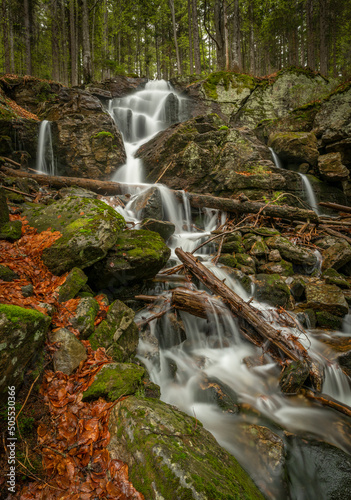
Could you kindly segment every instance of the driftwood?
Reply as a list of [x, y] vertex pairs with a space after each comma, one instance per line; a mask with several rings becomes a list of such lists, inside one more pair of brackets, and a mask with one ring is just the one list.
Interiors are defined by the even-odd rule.
[[351, 417], [351, 407], [348, 406], [336, 400], [325, 394], [319, 394], [318, 396], [309, 390], [304, 390], [303, 393], [308, 399], [318, 402], [324, 406], [331, 408], [350, 417]]
[[2, 188], [8, 191], [25, 196], [33, 198], [36, 198], [36, 195], [31, 195], [33, 194], [26, 193], [22, 191], [7, 187], [8, 186], [2, 186]]
[[[187, 193], [188, 198], [191, 206], [199, 208], [208, 207], [231, 213], [250, 214], [257, 214], [290, 220], [308, 221], [318, 223], [320, 218], [312, 211], [288, 206], [272, 205], [251, 201], [246, 201], [242, 202], [238, 200], [191, 193]], [[9, 175], [19, 177], [32, 178], [40, 184], [48, 185], [58, 189], [69, 186], [76, 186], [93, 191], [102, 195], [116, 195], [125, 193], [126, 189], [126, 185], [114, 182], [81, 178], [52, 176], [33, 174], [27, 172], [14, 170], [6, 167], [2, 167], [2, 171]], [[182, 202], [184, 195], [182, 191], [173, 191], [174, 195]]]
[[6, 162], [10, 163], [17, 167], [21, 168], [21, 164], [18, 163], [13, 160], [6, 157], [0, 157], [0, 160]]
[[319, 206], [320, 206], [343, 212], [347, 213], [351, 213], [351, 207], [338, 204], [330, 202], [319, 202]]
[[271, 342], [284, 353], [287, 358], [296, 361], [305, 361], [312, 364], [306, 349], [302, 345], [295, 337], [285, 338], [280, 331], [274, 328], [264, 320], [258, 311], [246, 302], [219, 279], [191, 254], [185, 252], [178, 247], [175, 252], [178, 257], [189, 271], [214, 293], [222, 298], [234, 315], [243, 318], [263, 337]]

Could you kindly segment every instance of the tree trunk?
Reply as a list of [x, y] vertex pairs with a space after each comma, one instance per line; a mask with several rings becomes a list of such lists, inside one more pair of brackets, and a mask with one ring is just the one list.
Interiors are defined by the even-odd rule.
[[77, 61], [77, 53], [76, 34], [75, 11], [75, 0], [70, 0], [69, 6], [70, 24], [70, 47], [71, 69], [71, 86], [78, 86]]
[[255, 75], [256, 70], [255, 63], [255, 50], [254, 29], [255, 22], [254, 15], [254, 11], [252, 3], [250, 1], [249, 8], [250, 30], [249, 38], [250, 36], [249, 42], [250, 64], [249, 66], [250, 70], [249, 70], [251, 75]]
[[307, 0], [306, 5], [306, 17], [307, 39], [307, 66], [311, 69], [315, 69], [316, 66], [315, 61], [315, 43], [314, 20], [314, 0]]
[[328, 19], [328, 0], [319, 0], [320, 12], [319, 11], [320, 33], [320, 71], [322, 75], [327, 76], [328, 74], [328, 30], [329, 26]]
[[188, 0], [187, 2], [188, 12], [188, 28], [189, 48], [189, 74], [193, 74], [194, 70], [193, 63], [193, 50], [192, 37], [193, 33], [192, 22], [192, 0]]
[[29, 0], [24, 0], [24, 14], [25, 36], [25, 70], [27, 75], [32, 75], [32, 67], [31, 44], [31, 15], [29, 5]]
[[1, 8], [2, 12], [2, 28], [3, 38], [4, 54], [4, 58], [5, 66], [4, 64], [5, 73], [11, 73], [10, 47], [9, 40], [9, 18], [8, 11], [7, 0], [2, 0], [2, 4]]
[[59, 34], [58, 19], [58, 11], [57, 0], [51, 0], [51, 41], [52, 63], [52, 79], [56, 81], [60, 81], [60, 73], [59, 69], [60, 63]]
[[233, 70], [239, 72], [242, 70], [241, 49], [240, 21], [239, 0], [234, 0], [234, 6], [233, 29], [233, 39], [232, 62], [232, 66]]
[[82, 34], [83, 56], [83, 79], [85, 84], [91, 83], [92, 79], [92, 74], [91, 51], [90, 45], [89, 22], [89, 13], [88, 9], [87, 0], [82, 0]]
[[224, 70], [226, 62], [225, 59], [225, 50], [224, 27], [223, 4], [222, 0], [215, 0], [214, 9], [215, 38], [217, 54], [217, 70]]
[[197, 0], [192, 0], [192, 20], [193, 30], [194, 52], [195, 73], [200, 75], [201, 71], [201, 58], [200, 54], [199, 31], [198, 20], [197, 5]]
[[172, 21], [173, 33], [175, 49], [176, 53], [177, 67], [179, 75], [183, 74], [182, 73], [182, 70], [180, 60], [179, 50], [177, 38], [177, 32], [175, 15], [174, 0], [168, 0], [169, 7], [171, 12]]

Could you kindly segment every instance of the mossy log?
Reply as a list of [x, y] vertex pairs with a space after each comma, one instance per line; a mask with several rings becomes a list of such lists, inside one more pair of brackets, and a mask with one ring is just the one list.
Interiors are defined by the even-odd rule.
[[[267, 216], [286, 219], [291, 221], [295, 220], [300, 221], [308, 221], [319, 224], [319, 216], [312, 211], [284, 205], [271, 205], [253, 201], [241, 201], [236, 199], [215, 197], [214, 196], [191, 193], [186, 193], [191, 206], [198, 208], [208, 207], [231, 213], [248, 214], [260, 214]], [[70, 177], [50, 176], [25, 172], [11, 169], [7, 167], [2, 167], [2, 171], [8, 175], [26, 178], [32, 178], [42, 185], [48, 185], [53, 188], [59, 189], [65, 187], [72, 186], [76, 186], [93, 191], [101, 195], [116, 195], [125, 193], [126, 185], [110, 181], [105, 181], [83, 178]], [[184, 191], [173, 191], [174, 195], [181, 201], [183, 201]]]

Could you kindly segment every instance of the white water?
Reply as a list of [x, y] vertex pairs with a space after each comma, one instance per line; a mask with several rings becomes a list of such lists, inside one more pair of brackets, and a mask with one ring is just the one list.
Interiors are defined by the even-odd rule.
[[38, 142], [37, 151], [37, 155], [36, 170], [42, 174], [51, 175], [56, 175], [56, 168], [54, 155], [53, 151], [51, 129], [51, 124], [48, 120], [43, 120], [40, 125]]
[[[312, 186], [310, 181], [307, 175], [301, 173], [297, 173], [301, 178], [306, 201], [310, 206], [314, 212], [318, 215], [321, 213], [318, 207], [318, 203]], [[272, 156], [273, 161], [276, 167], [282, 169], [284, 168], [282, 163], [279, 157], [272, 148], [269, 148]]]
[[[280, 369], [270, 356], [241, 337], [236, 322], [217, 297], [210, 299], [213, 309], [206, 319], [201, 319], [184, 312], [177, 313], [187, 338], [183, 341], [167, 315], [151, 322], [141, 333], [139, 348], [139, 357], [147, 367], [152, 381], [160, 385], [162, 400], [174, 405], [200, 420], [209, 431], [215, 436], [219, 443], [234, 455], [250, 473], [267, 497], [275, 499], [288, 498], [288, 493], [278, 477], [272, 483], [262, 464], [259, 452], [249, 446], [241, 428], [244, 423], [268, 426], [285, 441], [283, 429], [304, 436], [308, 434], [351, 452], [351, 438], [341, 431], [346, 421], [346, 417], [297, 397], [284, 397], [279, 389], [278, 380]], [[126, 143], [128, 158], [126, 165], [118, 171], [115, 179], [133, 184], [139, 184], [144, 179], [142, 163], [134, 158], [135, 151], [153, 135], [166, 126], [160, 104], [172, 91], [165, 82], [153, 83], [149, 82], [145, 90], [111, 104], [110, 111], [118, 123], [127, 116], [129, 121], [128, 129], [122, 124], [123, 133], [132, 142]], [[217, 227], [225, 222], [225, 215], [215, 210], [205, 209], [201, 214], [200, 229], [195, 228], [186, 194], [183, 194], [183, 203], [179, 203], [165, 186], [158, 185], [163, 205], [164, 218], [174, 223], [176, 228], [175, 233], [168, 242], [172, 252], [171, 259], [176, 261], [175, 248], [180, 247], [187, 251], [192, 251]], [[324, 364], [326, 375], [324, 391], [331, 396], [350, 405], [349, 380], [335, 363], [326, 363], [323, 357], [321, 343], [310, 336], [306, 337], [296, 328], [291, 329], [278, 327], [298, 336], [313, 358]], [[224, 267], [216, 266], [211, 262], [211, 245], [207, 245], [195, 253], [208, 268], [246, 301], [250, 299], [253, 289], [246, 293], [237, 280]], [[313, 481], [319, 480], [313, 463], [308, 471], [301, 465], [294, 467], [290, 465], [290, 478], [294, 478], [293, 484], [308, 483], [312, 485], [304, 493], [300, 491], [290, 491], [290, 498], [308, 500], [315, 498], [323, 499], [323, 493], [313, 496]], [[223, 411], [218, 405], [211, 385], [215, 384], [239, 403], [246, 405], [247, 411], [238, 414], [235, 404]], [[263, 313], [262, 320], [276, 325], [277, 313], [274, 309], [253, 300], [251, 304]], [[119, 209], [128, 220], [137, 221], [137, 214], [131, 211], [131, 201], [125, 209]], [[167, 294], [168, 285], [158, 284], [149, 293]], [[144, 310], [138, 314], [144, 318], [154, 313]], [[219, 317], [215, 312], [214, 304], [224, 311]], [[181, 280], [177, 286], [186, 286]], [[178, 284], [172, 281], [172, 288]]]

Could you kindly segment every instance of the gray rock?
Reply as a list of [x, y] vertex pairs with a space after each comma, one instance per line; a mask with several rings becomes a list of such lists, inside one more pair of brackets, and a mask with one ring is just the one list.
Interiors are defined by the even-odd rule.
[[285, 132], [272, 133], [269, 137], [268, 146], [273, 148], [273, 149], [280, 159], [288, 164], [294, 164], [298, 165], [304, 162], [308, 162], [312, 166], [316, 165], [318, 157], [317, 139], [314, 133], [298, 132]]
[[80, 338], [84, 339], [93, 334], [94, 330], [94, 322], [97, 314], [99, 310], [99, 304], [94, 298], [90, 297], [86, 297], [81, 299], [78, 305], [74, 316], [71, 321], [72, 326], [80, 332]]
[[59, 295], [58, 300], [60, 303], [65, 302], [73, 298], [75, 298], [78, 293], [86, 283], [88, 281], [88, 277], [85, 274], [80, 268], [74, 267], [68, 274], [64, 283], [60, 286], [59, 291]]
[[163, 212], [162, 201], [161, 193], [157, 187], [150, 187], [145, 190], [132, 201], [130, 208], [137, 213], [139, 219], [149, 218], [158, 220], [162, 221], [164, 216]]
[[165, 242], [174, 234], [175, 229], [175, 225], [168, 221], [161, 221], [153, 219], [144, 219], [140, 225], [140, 229], [145, 229], [156, 232], [162, 237]]
[[305, 265], [310, 266], [314, 266], [317, 262], [317, 258], [311, 250], [295, 245], [287, 239], [280, 236], [274, 236], [267, 239], [266, 243], [270, 248], [279, 250], [280, 253], [284, 259], [295, 264]]
[[334, 268], [336, 271], [351, 261], [351, 247], [349, 243], [344, 240], [340, 240], [340, 241], [331, 246], [327, 249], [323, 251], [322, 255], [323, 259], [322, 266], [322, 271], [326, 270], [329, 268]]
[[55, 371], [60, 371], [69, 376], [79, 365], [83, 361], [87, 358], [86, 350], [82, 343], [77, 339], [75, 335], [65, 328], [62, 328], [57, 331], [50, 334], [49, 337], [50, 342], [54, 342], [60, 345], [59, 349], [53, 353], [53, 362]]
[[272, 305], [285, 307], [289, 304], [290, 298], [290, 292], [289, 288], [281, 278], [278, 274], [259, 274], [256, 276], [255, 283], [256, 285], [254, 295], [257, 299]]
[[329, 153], [318, 157], [318, 169], [322, 179], [333, 182], [343, 181], [349, 179], [349, 170], [342, 163], [341, 158], [341, 154], [337, 152], [338, 153]]
[[34, 289], [33, 285], [30, 284], [22, 287], [21, 288], [21, 292], [24, 298], [25, 297], [29, 297], [33, 295], [34, 293]]
[[338, 316], [345, 316], [348, 312], [349, 308], [341, 289], [334, 285], [326, 285], [321, 282], [317, 283], [307, 283], [305, 291], [306, 295], [306, 301], [305, 308], [310, 308], [316, 311], [325, 311]]
[[160, 401], [136, 398], [132, 396], [117, 404], [111, 411], [109, 422], [111, 438], [108, 448], [112, 459], [118, 458], [128, 464], [130, 480], [136, 489], [142, 493], [148, 500], [164, 499], [171, 500], [178, 500], [182, 498], [195, 498], [203, 500], [211, 500], [222, 498], [263, 499], [262, 495], [252, 481], [233, 456], [223, 450], [209, 432], [204, 429], [195, 419]]
[[5, 282], [10, 282], [14, 280], [19, 278], [19, 277], [16, 273], [6, 266], [4, 266], [0, 264], [0, 280], [7, 281]]

